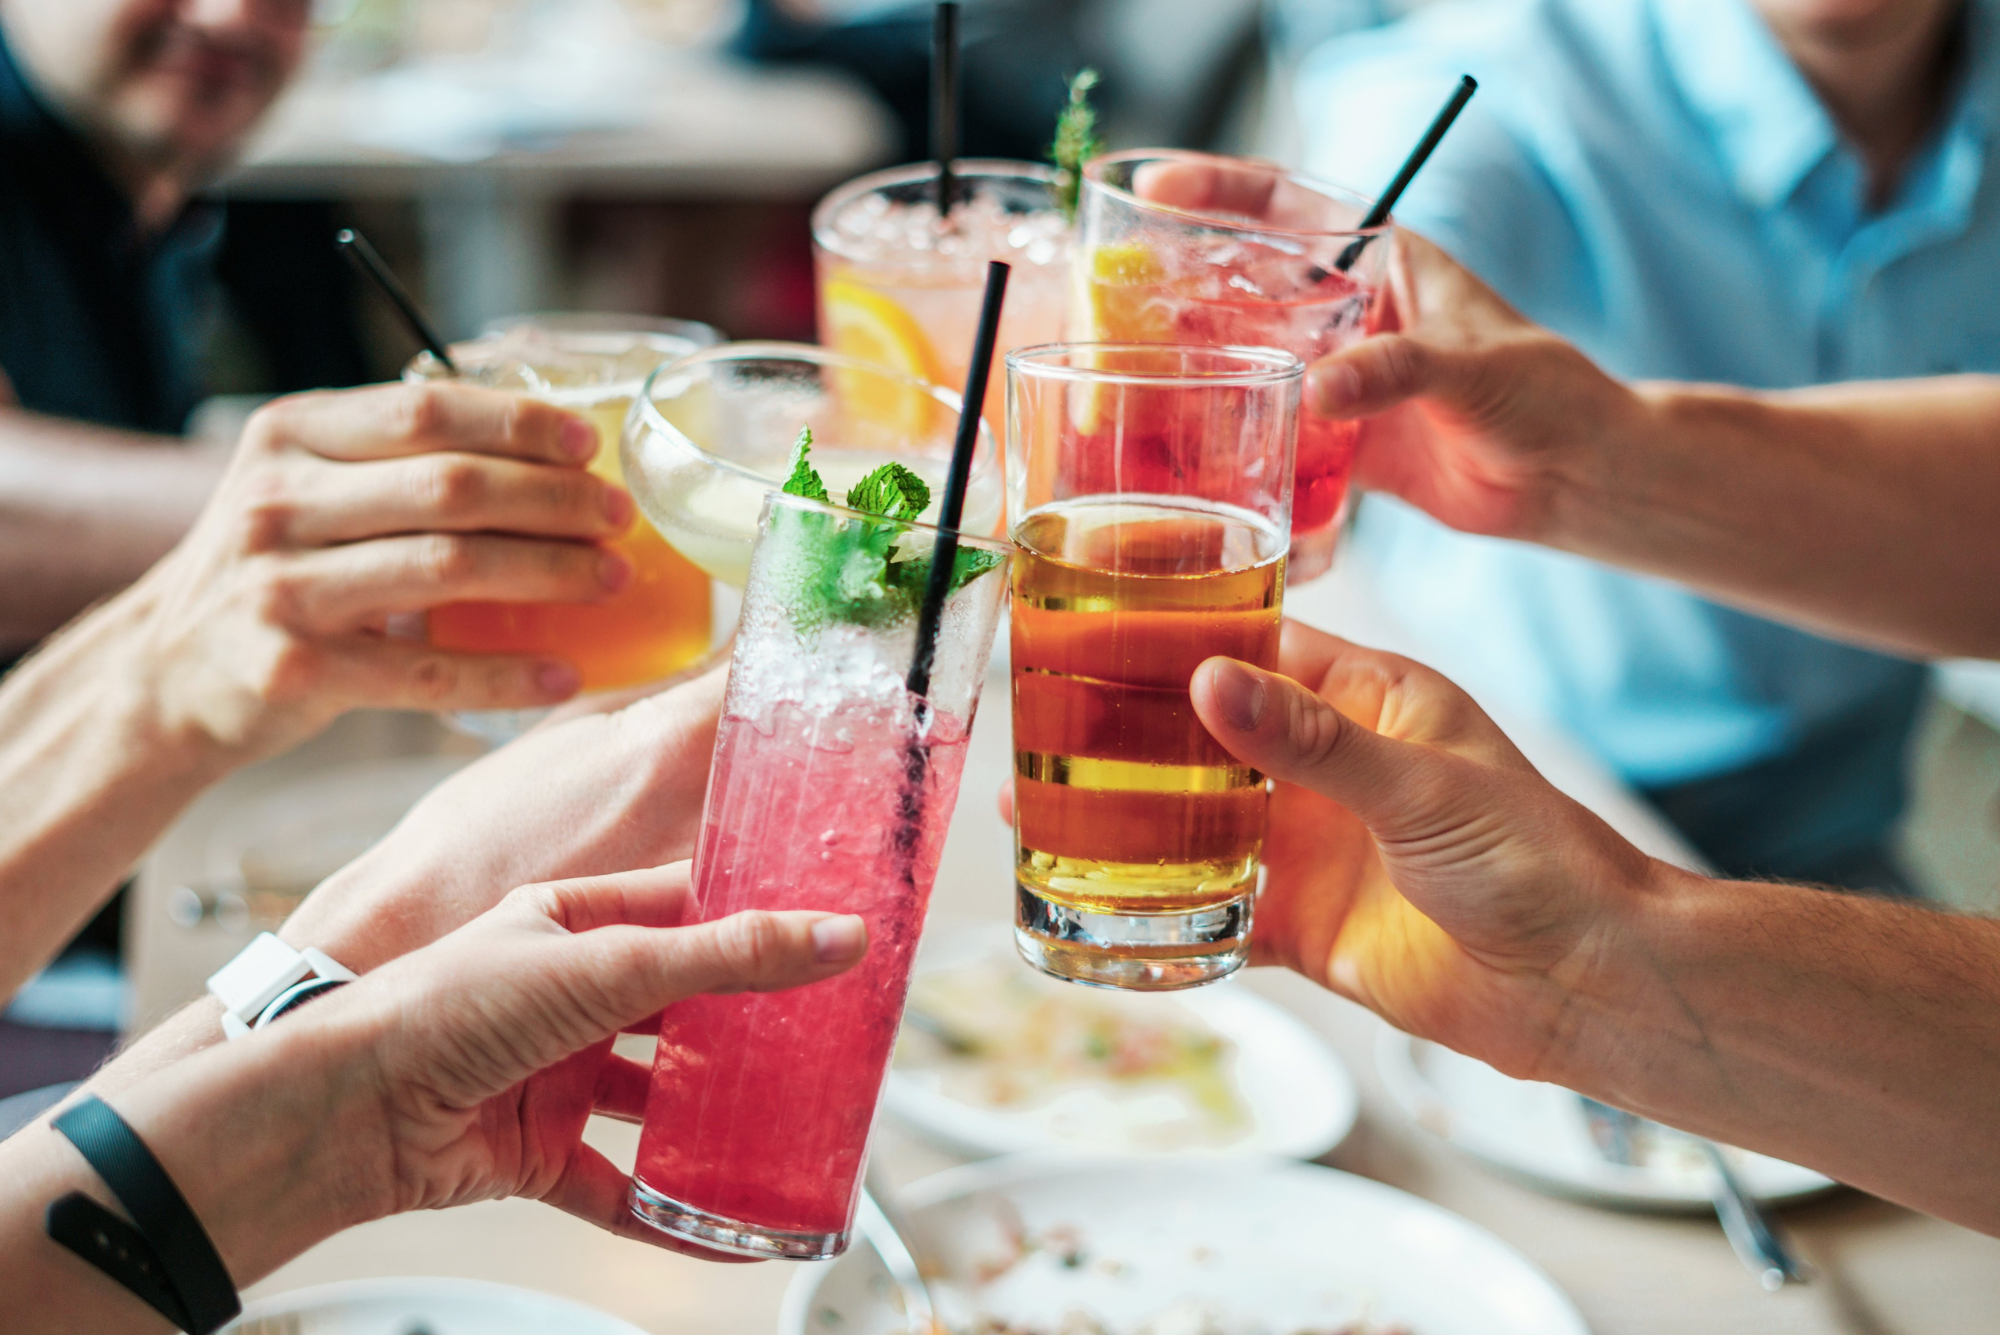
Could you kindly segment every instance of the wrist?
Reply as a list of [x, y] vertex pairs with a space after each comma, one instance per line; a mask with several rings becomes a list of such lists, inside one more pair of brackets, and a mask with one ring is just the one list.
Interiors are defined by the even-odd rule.
[[217, 1045], [111, 1096], [112, 1104], [146, 1143], [177, 1183], [215, 1244], [239, 1289], [249, 1285], [326, 1237], [386, 1213], [393, 1196], [387, 1162], [371, 1148], [380, 1144], [381, 1114], [369, 1056], [370, 1036], [353, 1026], [305, 1024], [302, 1012], [291, 1028], [277, 1027], [239, 1043]]
[[1593, 366], [1590, 371], [1591, 384], [1578, 393], [1572, 426], [1548, 476], [1547, 496], [1535, 531], [1519, 535], [1522, 539], [1563, 550], [1587, 553], [1608, 517], [1622, 510], [1647, 465], [1651, 448], [1669, 430], [1671, 386], [1625, 382], [1606, 375]]

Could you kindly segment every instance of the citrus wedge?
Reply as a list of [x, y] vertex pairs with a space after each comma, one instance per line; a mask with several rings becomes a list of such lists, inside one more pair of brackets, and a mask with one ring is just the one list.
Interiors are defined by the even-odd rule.
[[[829, 347], [848, 356], [933, 384], [940, 382], [937, 362], [923, 329], [905, 309], [884, 294], [850, 280], [834, 278], [821, 288], [822, 341]], [[846, 409], [859, 418], [915, 433], [924, 429], [937, 405], [927, 396], [891, 382], [835, 372], [835, 388]]]

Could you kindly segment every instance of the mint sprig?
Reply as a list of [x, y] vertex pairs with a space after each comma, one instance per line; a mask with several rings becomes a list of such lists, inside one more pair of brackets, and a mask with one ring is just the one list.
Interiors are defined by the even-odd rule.
[[[848, 490], [845, 506], [891, 522], [842, 524], [831, 516], [790, 512], [788, 529], [799, 540], [794, 550], [800, 585], [792, 610], [802, 626], [837, 621], [868, 625], [890, 625], [915, 614], [923, 598], [931, 564], [929, 555], [916, 556], [898, 550], [898, 541], [931, 504], [931, 490], [921, 477], [898, 462], [883, 463]], [[813, 434], [804, 426], [794, 444], [784, 493], [832, 504], [823, 480], [809, 460]], [[955, 550], [950, 588], [954, 592], [1001, 563], [999, 556], [986, 550], [961, 546]]]
[[802, 425], [793, 447], [790, 459], [790, 473], [782, 488], [783, 492], [823, 503], [832, 503], [822, 480], [809, 461], [813, 435], [809, 425]]
[[1089, 103], [1088, 95], [1101, 79], [1096, 69], [1085, 68], [1072, 78], [1068, 87], [1068, 100], [1058, 116], [1054, 141], [1047, 154], [1058, 169], [1058, 180], [1052, 187], [1056, 205], [1066, 221], [1073, 222], [1079, 205], [1083, 164], [1104, 152], [1105, 144], [1097, 132], [1096, 111]]

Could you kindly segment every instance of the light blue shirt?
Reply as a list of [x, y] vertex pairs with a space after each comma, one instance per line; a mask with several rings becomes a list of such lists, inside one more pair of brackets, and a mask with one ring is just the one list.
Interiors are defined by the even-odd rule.
[[[1397, 25], [1331, 41], [1307, 61], [1298, 83], [1309, 171], [1377, 191], [1462, 71], [1480, 78], [1480, 93], [1397, 209], [1398, 220], [1444, 245], [1531, 318], [1566, 335], [1614, 374], [1783, 387], [1835, 380], [2000, 369], [2000, 178], [1985, 171], [1987, 139], [2000, 99], [1993, 0], [1969, 5], [1961, 76], [1942, 125], [1882, 212], [1866, 210], [1864, 172], [1815, 96], [1746, 0], [1492, 0], [1438, 4]], [[1794, 790], [1748, 839], [1751, 860], [1774, 869], [1877, 844], [1902, 806], [1900, 758], [1924, 675], [1919, 666], [1806, 635], [1645, 579], [1544, 549], [1454, 534], [1402, 504], [1376, 496], [1363, 505], [1356, 546], [1391, 603], [1431, 645], [1434, 665], [1500, 700], [1563, 722], [1640, 787], [1677, 785], [1765, 766], [1772, 786]]]

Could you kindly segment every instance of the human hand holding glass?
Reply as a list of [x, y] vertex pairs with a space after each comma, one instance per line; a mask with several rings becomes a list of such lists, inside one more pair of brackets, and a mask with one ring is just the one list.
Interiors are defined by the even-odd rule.
[[[702, 1252], [638, 1223], [625, 1208], [626, 1176], [581, 1138], [592, 1113], [635, 1119], [646, 1092], [646, 1070], [610, 1051], [615, 1034], [703, 991], [771, 991], [826, 981], [865, 955], [868, 935], [858, 918], [820, 913], [753, 913], [682, 927], [686, 864], [520, 888], [470, 924], [331, 993], [243, 1042], [218, 1045], [106, 1097], [179, 1187], [239, 1289], [343, 1228], [392, 1214], [516, 1196], [542, 1201], [613, 1232], [677, 1250]], [[46, 1203], [73, 1189], [95, 1190], [92, 1173], [66, 1140], [38, 1125], [0, 1145], [0, 1295], [12, 1332], [121, 1330], [150, 1319], [138, 1298], [59, 1252], [40, 1227]]]

